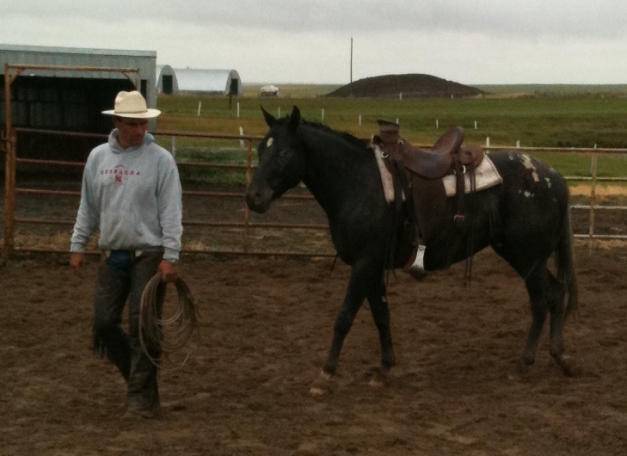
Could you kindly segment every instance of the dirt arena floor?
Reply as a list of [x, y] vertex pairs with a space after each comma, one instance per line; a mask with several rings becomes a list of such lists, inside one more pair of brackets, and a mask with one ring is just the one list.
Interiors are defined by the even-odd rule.
[[567, 323], [565, 334], [567, 352], [578, 367], [579, 375], [567, 379], [549, 359], [545, 333], [536, 363], [526, 377], [520, 379], [515, 370], [530, 320], [527, 299], [521, 280], [489, 249], [476, 256], [472, 288], [462, 287], [463, 264], [430, 276], [420, 283], [401, 273], [390, 280], [389, 293], [397, 362], [385, 387], [369, 387], [369, 370], [379, 364], [379, 341], [367, 307], [360, 311], [343, 350], [334, 393], [321, 399], [309, 396], [309, 388], [318, 374], [331, 339], [333, 323], [347, 282], [348, 268], [339, 262], [331, 271], [332, 259], [238, 258], [188, 258], [180, 269], [196, 298], [202, 322], [196, 348], [183, 368], [166, 364], [160, 376], [163, 419], [136, 421], [123, 418], [125, 385], [112, 366], [92, 356], [89, 345], [96, 261], [89, 262], [81, 278], [70, 271], [65, 256], [24, 256], [0, 270], [3, 315], [0, 321], [0, 455], [569, 455], [627, 455], [627, 275], [627, 247], [621, 243], [592, 249], [579, 241], [576, 254], [581, 297], [579, 314]]
[[[185, 256], [180, 271], [197, 300], [201, 324], [187, 363], [180, 368], [166, 363], [161, 371], [162, 419], [137, 421], [124, 419], [125, 384], [113, 367], [90, 353], [92, 306], [97, 260], [93, 257], [80, 278], [69, 269], [67, 255], [19, 254], [0, 270], [0, 301], [4, 312], [0, 320], [0, 455], [332, 455], [507, 455], [627, 455], [627, 243], [617, 241], [577, 242], [576, 255], [580, 294], [580, 312], [566, 323], [565, 336], [567, 352], [579, 373], [569, 379], [549, 360], [546, 329], [535, 365], [523, 379], [514, 369], [524, 346], [530, 318], [527, 298], [521, 279], [489, 249], [476, 256], [472, 288], [462, 286], [463, 263], [418, 282], [399, 272], [388, 287], [397, 363], [384, 387], [369, 387], [370, 371], [380, 363], [378, 336], [368, 309], [363, 307], [344, 346], [333, 394], [318, 399], [308, 392], [317, 377], [331, 341], [333, 324], [347, 283], [349, 269], [339, 261], [332, 270], [333, 258], [289, 259], [283, 257]], [[53, 205], [35, 197], [18, 201], [19, 217], [49, 216], [70, 219], [76, 214], [77, 198], [56, 198]], [[211, 207], [195, 201], [185, 203], [187, 219], [242, 218], [242, 201]], [[70, 232], [26, 232], [27, 225], [18, 227], [16, 246], [31, 246], [57, 239], [65, 250]], [[597, 233], [627, 234], [627, 211], [597, 212]], [[187, 243], [209, 248], [235, 242], [192, 226], [186, 233]], [[295, 201], [276, 202], [290, 220], [313, 221], [321, 216], [312, 209], [302, 210]], [[284, 247], [285, 238], [269, 231], [253, 237], [258, 245]], [[586, 212], [573, 216], [577, 233], [587, 232]], [[319, 247], [325, 241], [311, 232], [298, 234]], [[281, 211], [274, 207], [265, 220], [280, 220]], [[169, 292], [168, 309], [174, 308], [177, 293]], [[185, 351], [173, 357], [174, 362], [182, 361]]]

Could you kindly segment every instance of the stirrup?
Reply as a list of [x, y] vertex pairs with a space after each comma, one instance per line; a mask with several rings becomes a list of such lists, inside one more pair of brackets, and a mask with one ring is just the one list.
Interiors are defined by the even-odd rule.
[[428, 274], [424, 267], [424, 258], [426, 246], [422, 245], [418, 245], [417, 249], [403, 269], [404, 271], [408, 273], [413, 277], [418, 280], [423, 279]]

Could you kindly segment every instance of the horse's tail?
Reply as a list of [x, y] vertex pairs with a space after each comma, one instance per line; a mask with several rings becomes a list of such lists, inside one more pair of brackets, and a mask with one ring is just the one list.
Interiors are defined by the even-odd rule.
[[565, 291], [568, 295], [565, 317], [566, 318], [572, 313], [576, 311], [578, 303], [578, 292], [577, 281], [574, 266], [574, 246], [570, 210], [567, 205], [566, 213], [562, 229], [555, 252], [555, 260], [557, 268], [557, 278], [563, 286]]

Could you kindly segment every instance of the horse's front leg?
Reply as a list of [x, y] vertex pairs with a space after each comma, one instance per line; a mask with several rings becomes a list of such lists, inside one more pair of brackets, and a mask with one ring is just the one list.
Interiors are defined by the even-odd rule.
[[334, 332], [331, 347], [328, 353], [321, 372], [318, 377], [314, 382], [310, 390], [310, 395], [319, 396], [329, 394], [335, 389], [335, 384], [334, 377], [336, 373], [341, 351], [345, 338], [349, 332], [355, 317], [365, 297], [353, 290], [352, 280], [343, 303], [334, 325]]
[[[375, 291], [379, 293], [379, 298], [381, 302], [381, 286], [377, 286], [382, 281], [382, 272], [377, 275], [377, 270], [366, 262], [361, 262], [353, 265], [347, 291], [341, 308], [336, 319], [334, 327], [334, 333], [330, 350], [324, 363], [322, 371], [309, 392], [313, 395], [323, 395], [332, 392], [334, 388], [333, 378], [336, 373], [340, 355], [344, 341], [352, 326], [355, 317], [366, 297], [374, 295]], [[391, 340], [389, 336], [389, 314], [387, 320], [388, 334], [387, 339], [391, 348]], [[381, 313], [380, 304], [377, 308]], [[394, 358], [392, 353], [391, 357], [392, 363]], [[389, 358], [389, 354], [384, 356]]]

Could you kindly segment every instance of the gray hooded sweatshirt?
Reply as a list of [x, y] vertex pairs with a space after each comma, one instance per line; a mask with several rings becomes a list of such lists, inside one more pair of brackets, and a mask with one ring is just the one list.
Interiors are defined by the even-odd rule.
[[109, 136], [108, 142], [93, 149], [88, 158], [83, 174], [81, 200], [71, 241], [71, 252], [84, 252], [87, 242], [96, 229], [100, 230], [99, 247], [105, 250], [164, 250], [164, 259], [177, 263], [181, 249], [182, 223], [182, 191], [178, 172], [175, 161], [169, 152], [155, 143], [152, 135], [146, 134], [142, 146], [122, 149], [117, 140], [117, 128]]

